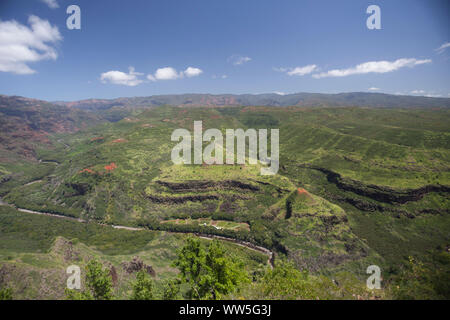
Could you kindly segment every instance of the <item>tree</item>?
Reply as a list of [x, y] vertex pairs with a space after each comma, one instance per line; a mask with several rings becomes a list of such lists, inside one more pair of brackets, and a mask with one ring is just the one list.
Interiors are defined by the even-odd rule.
[[242, 263], [235, 260], [225, 254], [225, 250], [218, 240], [213, 240], [210, 244], [206, 252], [198, 239], [188, 238], [186, 245], [178, 252], [178, 256], [173, 265], [180, 270], [180, 279], [182, 283], [186, 283], [190, 286], [187, 295], [189, 299], [219, 299], [224, 295], [228, 294], [236, 290], [240, 283], [249, 281], [248, 276], [245, 272]]
[[447, 286], [447, 290], [439, 290], [442, 288], [442, 284], [446, 284], [450, 278], [448, 268], [444, 270], [434, 265], [432, 270], [430, 266], [419, 260], [411, 256], [410, 256], [407, 263], [403, 265], [400, 274], [393, 279], [392, 288], [392, 292], [394, 299], [407, 300], [412, 300], [416, 299], [420, 300], [449, 299], [448, 283]]
[[12, 289], [10, 288], [2, 288], [4, 289], [0, 289], [0, 300], [12, 300], [13, 298], [12, 293]]
[[94, 259], [89, 262], [86, 267], [86, 285], [90, 290], [95, 300], [111, 300], [113, 296], [112, 293], [112, 279], [108, 269], [103, 269], [103, 265], [98, 261]]
[[175, 300], [179, 298], [180, 288], [180, 281], [177, 279], [173, 279], [175, 280], [170, 280], [165, 283], [163, 291], [163, 299], [166, 300]]
[[282, 299], [286, 300], [291, 299], [314, 299], [316, 296], [313, 285], [309, 280], [309, 276], [307, 271], [301, 271], [295, 268], [295, 267], [291, 262], [280, 260], [278, 262], [272, 270], [268, 270], [261, 281], [263, 295], [269, 299]]
[[108, 269], [103, 269], [102, 263], [94, 259], [90, 261], [86, 266], [85, 270], [86, 274], [86, 289], [80, 292], [75, 290], [67, 289], [65, 291], [67, 299], [72, 300], [110, 300], [113, 298], [112, 287], [112, 279]]
[[203, 288], [205, 297], [209, 297], [210, 294], [213, 299], [220, 299], [221, 296], [233, 292], [238, 287], [240, 283], [249, 281], [248, 276], [243, 270], [243, 264], [235, 261], [225, 254], [225, 250], [219, 241], [215, 240], [210, 243], [206, 257], [206, 265], [208, 273], [208, 280], [207, 285]]
[[193, 238], [188, 238], [185, 246], [178, 252], [178, 256], [173, 265], [180, 270], [181, 283], [188, 283], [190, 288], [187, 294], [188, 298], [193, 299], [199, 299], [200, 295], [199, 290], [202, 271], [205, 265], [205, 258], [206, 254], [199, 241]]
[[135, 300], [152, 300], [153, 298], [153, 282], [148, 273], [143, 270], [140, 270], [136, 275], [136, 282], [134, 282], [133, 286], [133, 290], [132, 299]]
[[85, 290], [84, 291], [80, 291], [66, 288], [65, 291], [67, 301], [68, 300], [92, 300], [94, 299], [90, 292]]

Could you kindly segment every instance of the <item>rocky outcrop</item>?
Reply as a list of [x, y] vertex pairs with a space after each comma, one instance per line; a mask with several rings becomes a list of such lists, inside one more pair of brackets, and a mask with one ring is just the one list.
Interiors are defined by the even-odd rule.
[[224, 189], [238, 189], [246, 191], [259, 191], [260, 189], [258, 186], [243, 182], [235, 180], [214, 181], [206, 180], [196, 180], [194, 181], [189, 181], [177, 183], [164, 181], [157, 181], [155, 182], [169, 189], [173, 192], [192, 192], [202, 190], [202, 191]]
[[407, 189], [399, 190], [388, 187], [362, 183], [362, 182], [347, 178], [343, 178], [340, 174], [325, 168], [306, 165], [298, 165], [301, 167], [317, 170], [325, 173], [329, 182], [334, 184], [342, 190], [352, 192], [359, 195], [364, 196], [377, 201], [392, 204], [403, 204], [407, 202], [420, 200], [425, 195], [432, 192], [439, 192], [450, 193], [450, 186], [440, 185], [428, 185], [415, 189]]
[[125, 271], [129, 274], [143, 270], [153, 277], [155, 277], [156, 273], [152, 266], [148, 265], [145, 264], [140, 258], [136, 256], [129, 262], [122, 262], [122, 266]]
[[11, 180], [13, 176], [12, 174], [7, 174], [9, 175], [5, 175], [1, 177], [0, 178], [0, 185]]
[[[214, 181], [206, 180], [193, 180], [182, 182], [171, 182], [158, 180], [156, 183], [161, 186], [167, 188], [169, 193], [173, 193], [173, 195], [165, 196], [161, 196], [154, 193], [150, 194], [145, 193], [144, 197], [156, 203], [177, 204], [181, 204], [189, 201], [194, 202], [201, 202], [209, 200], [214, 200], [225, 199], [232, 202], [238, 199], [248, 199], [249, 195], [244, 195], [243, 192], [247, 191], [256, 192], [260, 191], [259, 186], [244, 182], [235, 180]], [[219, 193], [222, 190], [234, 190], [238, 192], [237, 194], [227, 195]], [[209, 191], [215, 191], [218, 193], [213, 193], [201, 194]], [[191, 193], [193, 194], [181, 195], [176, 195], [179, 193]]]
[[110, 269], [110, 275], [112, 280], [113, 286], [115, 286], [116, 287], [118, 283], [118, 275], [115, 267], [113, 266], [111, 266]]
[[395, 217], [399, 218], [403, 216], [412, 219], [418, 216], [423, 215], [435, 215], [450, 214], [450, 209], [426, 209], [414, 210], [413, 212], [409, 212], [405, 210], [389, 206], [385, 206], [376, 204], [368, 201], [356, 198], [349, 197], [345, 197], [333, 194], [328, 194], [327, 197], [328, 199], [347, 203], [351, 205], [360, 210], [368, 212], [384, 212], [393, 213]]
[[331, 227], [338, 224], [348, 222], [348, 219], [346, 215], [339, 216], [335, 215], [319, 215], [318, 217], [323, 223], [325, 227]]
[[66, 183], [66, 186], [74, 190], [75, 192], [70, 194], [66, 194], [66, 196], [73, 196], [84, 195], [91, 190], [91, 186], [87, 183]]
[[158, 203], [175, 204], [179, 204], [184, 203], [188, 201], [195, 202], [202, 202], [208, 200], [218, 200], [220, 196], [216, 195], [192, 195], [175, 197], [163, 196], [158, 196], [145, 194], [145, 197], [153, 202]]

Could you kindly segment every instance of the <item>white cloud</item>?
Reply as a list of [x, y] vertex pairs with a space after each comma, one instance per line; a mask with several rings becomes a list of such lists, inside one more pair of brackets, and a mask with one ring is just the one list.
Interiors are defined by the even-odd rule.
[[438, 48], [434, 50], [436, 51], [440, 54], [445, 51], [445, 49], [450, 47], [450, 42], [447, 42], [443, 44]]
[[443, 95], [432, 91], [418, 90], [414, 90], [409, 93], [413, 95], [418, 95], [428, 97], [443, 97]]
[[138, 78], [139, 75], [142, 75], [142, 73], [135, 72], [135, 70], [133, 67], [129, 67], [129, 71], [130, 72], [126, 73], [119, 71], [115, 71], [115, 70], [102, 73], [100, 78], [103, 83], [110, 83], [120, 85], [130, 86], [134, 86], [138, 85], [143, 82], [143, 81]]
[[148, 79], [153, 81], [160, 80], [173, 80], [182, 77], [182, 73], [177, 73], [177, 72], [174, 68], [170, 67], [163, 67], [165, 68], [161, 68], [157, 69], [154, 75], [148, 75], [147, 77]]
[[203, 71], [201, 69], [192, 67], [188, 67], [184, 72], [184, 74], [188, 77], [192, 77], [199, 76]]
[[317, 70], [318, 70], [317, 65], [313, 64], [309, 65], [307, 65], [302, 67], [288, 68], [274, 68], [275, 71], [281, 72], [285, 73], [290, 76], [303, 76], [311, 73]]
[[312, 76], [317, 79], [321, 78], [330, 77], [343, 77], [351, 75], [359, 74], [378, 73], [385, 73], [395, 71], [401, 68], [406, 67], [411, 67], [432, 62], [431, 59], [418, 60], [413, 58], [402, 58], [391, 62], [389, 61], [373, 61], [367, 62], [360, 64], [355, 67], [346, 69], [335, 69], [323, 73], [315, 74]]
[[287, 74], [291, 76], [295, 75], [296, 76], [301, 76], [312, 73], [317, 67], [315, 64], [311, 64], [313, 65], [309, 65], [302, 67], [296, 67], [293, 69], [287, 72]]
[[378, 91], [381, 89], [376, 87], [375, 87], [371, 87], [367, 89], [370, 91]]
[[175, 68], [169, 67], [166, 67], [162, 68], [158, 68], [154, 74], [149, 74], [146, 78], [152, 81], [163, 80], [173, 80], [181, 78], [183, 78], [184, 76], [189, 77], [193, 77], [198, 76], [203, 72], [201, 69], [193, 67], [188, 67], [185, 71], [179, 72], [177, 72]]
[[56, 0], [41, 0], [41, 1], [49, 6], [49, 8], [54, 9], [59, 8], [59, 5]]
[[[434, 91], [429, 91], [418, 89], [419, 90], [414, 90], [407, 92], [396, 92], [393, 94], [398, 95], [411, 95], [427, 97], [433, 97], [435, 98], [442, 97], [445, 95], [437, 93]], [[450, 94], [449, 95], [450, 97]]]
[[279, 95], [284, 96], [286, 93], [278, 91], [274, 91], [273, 93]]
[[36, 62], [42, 60], [56, 60], [58, 55], [55, 49], [52, 45], [63, 39], [57, 27], [50, 24], [47, 20], [43, 20], [36, 16], [31, 15], [28, 20], [30, 27], [21, 24], [14, 20], [6, 21], [0, 21], [0, 71], [5, 72], [9, 72], [17, 74], [31, 74], [37, 72], [28, 66], [28, 63]]
[[250, 57], [246, 56], [236, 55], [232, 55], [226, 60], [230, 63], [234, 65], [241, 65], [252, 60]]

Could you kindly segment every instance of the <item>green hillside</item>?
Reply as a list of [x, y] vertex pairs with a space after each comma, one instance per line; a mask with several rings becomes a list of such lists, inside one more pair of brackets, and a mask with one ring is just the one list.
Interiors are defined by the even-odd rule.
[[[444, 254], [450, 240], [449, 196], [450, 186], [450, 114], [448, 110], [356, 108], [252, 107], [188, 108], [162, 106], [135, 113], [117, 122], [101, 124], [73, 132], [57, 132], [50, 135], [51, 147], [40, 145], [34, 149], [40, 164], [0, 162], [0, 194], [4, 201], [19, 208], [77, 218], [97, 224], [117, 225], [149, 229], [142, 238], [131, 235], [119, 245], [128, 249], [115, 249], [114, 240], [100, 239], [61, 227], [54, 232], [41, 225], [45, 238], [39, 239], [40, 247], [29, 240], [40, 238], [15, 218], [26, 213], [16, 213], [3, 209], [0, 217], [5, 254], [0, 257], [0, 264], [23, 263], [47, 258], [21, 252], [53, 252], [50, 244], [59, 236], [69, 239], [77, 238], [84, 250], [114, 264], [136, 253], [145, 257], [153, 254], [151, 243], [157, 242], [159, 248], [180, 246], [185, 235], [166, 235], [165, 231], [224, 237], [272, 251], [276, 261], [290, 260], [298, 270], [306, 270], [315, 276], [338, 277], [343, 272], [351, 273], [364, 286], [367, 266], [377, 264], [383, 269], [386, 282], [385, 294], [390, 294], [388, 284], [399, 276], [411, 255], [426, 263], [433, 263], [448, 276], [450, 266], [445, 261], [435, 262], [434, 254]], [[280, 128], [280, 170], [275, 176], [261, 176], [259, 165], [174, 165], [169, 158], [175, 142], [170, 141], [172, 130], [184, 127], [192, 132], [194, 120], [203, 120], [203, 129], [217, 128], [223, 131], [228, 128]], [[58, 218], [29, 215], [37, 221]], [[108, 254], [124, 254], [129, 256], [114, 260]], [[239, 253], [241, 259], [254, 259], [243, 251]], [[256, 297], [252, 288], [247, 288], [248, 297]], [[166, 255], [164, 264], [168, 265], [173, 256]], [[264, 258], [254, 258], [265, 266]], [[248, 266], [257, 270], [258, 262]]]

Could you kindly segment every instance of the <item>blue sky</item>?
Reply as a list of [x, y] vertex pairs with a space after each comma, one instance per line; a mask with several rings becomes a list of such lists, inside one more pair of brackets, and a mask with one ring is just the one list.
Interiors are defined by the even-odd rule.
[[[166, 0], [162, 1], [140, 0], [121, 1], [117, 0], [1, 0], [0, 8], [0, 94], [13, 94], [48, 100], [70, 100], [183, 93], [269, 93], [320, 92], [327, 93], [365, 91], [450, 97], [450, 27], [449, 23], [450, 2], [446, 0], [370, 1], [314, 1], [256, 0], [198, 1]], [[66, 26], [66, 9], [71, 3], [81, 7], [81, 30], [69, 30]], [[381, 30], [369, 30], [365, 24], [369, 15], [365, 12], [369, 5], [378, 5], [381, 10]]]

